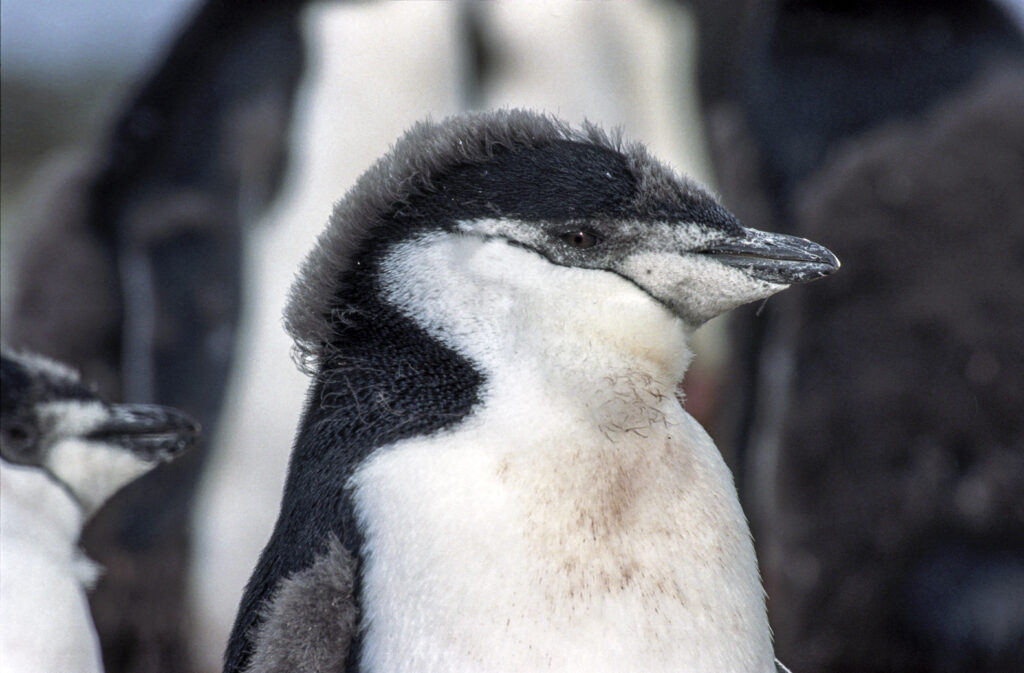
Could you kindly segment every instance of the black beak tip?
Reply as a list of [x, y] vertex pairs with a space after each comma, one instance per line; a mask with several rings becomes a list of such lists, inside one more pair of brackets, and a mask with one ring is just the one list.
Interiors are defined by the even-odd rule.
[[820, 258], [814, 262], [808, 264], [807, 268], [807, 272], [804, 276], [800, 276], [795, 282], [808, 282], [829, 276], [839, 270], [841, 263], [834, 253], [820, 245]]
[[201, 427], [199, 423], [190, 417], [182, 415], [183, 424], [171, 431], [175, 438], [171, 440], [168, 447], [162, 452], [160, 456], [162, 460], [169, 460], [186, 451], [196, 444], [201, 435]]
[[165, 426], [155, 428], [149, 439], [143, 439], [143, 444], [150, 440], [156, 450], [156, 457], [162, 462], [170, 461], [186, 451], [196, 444], [201, 435], [201, 425], [188, 415], [172, 410], [167, 410], [174, 414], [168, 417], [168, 422]]
[[828, 275], [840, 269], [841, 263], [837, 256], [831, 251], [826, 248], [822, 247], [822, 251], [824, 252], [823, 259], [823, 264], [825, 264], [827, 268], [823, 271], [823, 275]]

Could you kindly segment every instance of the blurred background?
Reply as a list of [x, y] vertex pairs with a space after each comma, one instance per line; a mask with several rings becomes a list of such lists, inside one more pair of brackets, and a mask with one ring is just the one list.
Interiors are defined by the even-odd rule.
[[337, 200], [413, 121], [476, 108], [531, 106], [577, 124], [587, 118], [647, 144], [654, 154], [714, 189], [747, 226], [805, 235], [833, 249], [844, 263], [840, 274], [710, 324], [698, 332], [697, 357], [685, 383], [686, 406], [710, 431], [733, 469], [761, 559], [779, 658], [797, 672], [1024, 671], [1024, 44], [1022, 3], [985, 1], [611, 0], [604, 2], [339, 2], [4, 0], [0, 25], [2, 141], [0, 180], [0, 308], [4, 341], [73, 363], [111, 399], [174, 405], [202, 419], [206, 444], [121, 492], [90, 524], [82, 543], [108, 569], [91, 599], [108, 671], [216, 672], [243, 586], [273, 526], [306, 382], [292, 362], [280, 315], [294, 274]]

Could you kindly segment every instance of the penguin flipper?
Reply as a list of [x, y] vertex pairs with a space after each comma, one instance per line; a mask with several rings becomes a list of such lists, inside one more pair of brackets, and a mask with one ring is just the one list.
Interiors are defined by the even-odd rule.
[[317, 557], [312, 565], [289, 576], [280, 582], [272, 597], [263, 608], [263, 618], [255, 633], [252, 657], [245, 673], [290, 673], [296, 671], [343, 671], [358, 625], [358, 608], [355, 596], [356, 563], [353, 556], [332, 534], [328, 539], [325, 552]]

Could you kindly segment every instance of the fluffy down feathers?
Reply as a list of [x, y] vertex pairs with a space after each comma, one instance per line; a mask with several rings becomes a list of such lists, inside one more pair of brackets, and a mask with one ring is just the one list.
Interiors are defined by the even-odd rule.
[[439, 123], [421, 121], [397, 141], [391, 151], [365, 172], [336, 207], [328, 226], [304, 264], [292, 291], [285, 315], [286, 326], [309, 370], [324, 356], [323, 346], [333, 338], [339, 320], [345, 322], [344, 310], [338, 310], [339, 283], [366, 242], [383, 223], [386, 216], [408, 206], [417, 196], [433, 192], [436, 179], [459, 167], [484, 163], [502, 150], [537, 148], [563, 141], [591, 143], [598, 148], [621, 155], [636, 185], [629, 197], [636, 212], [657, 212], [676, 205], [681, 209], [689, 208], [694, 195], [703, 191], [650, 156], [641, 144], [625, 144], [618, 133], [609, 134], [589, 122], [579, 130], [544, 114], [515, 109], [477, 113], [448, 118]]
[[326, 550], [310, 567], [295, 574], [282, 581], [273, 598], [264, 610], [263, 621], [257, 629], [255, 650], [247, 673], [286, 673], [296, 671], [342, 671], [350, 651], [351, 640], [356, 631], [358, 612], [354, 601], [355, 563], [351, 555], [345, 551], [336, 537], [331, 536]]

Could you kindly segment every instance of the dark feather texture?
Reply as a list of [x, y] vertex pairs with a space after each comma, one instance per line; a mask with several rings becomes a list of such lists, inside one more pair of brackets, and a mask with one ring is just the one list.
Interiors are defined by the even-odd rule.
[[[357, 308], [339, 300], [346, 291], [341, 282], [369, 241], [387, 237], [381, 230], [398, 215], [405, 221], [432, 216], [439, 221], [446, 217], [571, 217], [627, 211], [640, 215], [683, 217], [711, 221], [720, 217], [718, 205], [700, 188], [651, 157], [641, 144], [624, 144], [618, 134], [609, 134], [591, 123], [577, 129], [544, 114], [512, 109], [471, 114], [415, 125], [361, 178], [336, 207], [329, 224], [303, 266], [285, 314], [286, 326], [310, 372], [325, 355], [324, 347], [335, 338], [337, 329]], [[504, 154], [518, 157], [487, 169]], [[430, 197], [429, 209], [423, 209], [421, 197]], [[542, 151], [515, 154], [525, 149]], [[593, 170], [603, 164], [605, 171]]]

